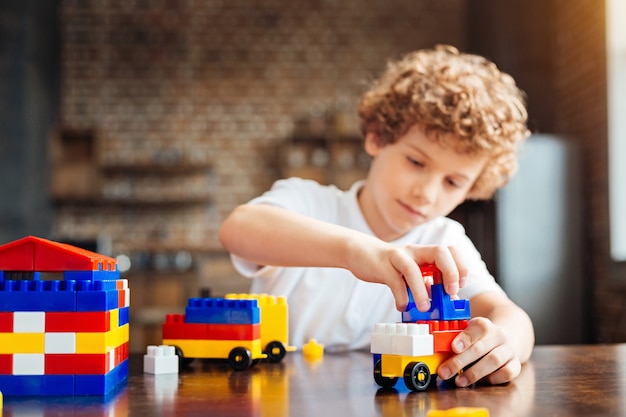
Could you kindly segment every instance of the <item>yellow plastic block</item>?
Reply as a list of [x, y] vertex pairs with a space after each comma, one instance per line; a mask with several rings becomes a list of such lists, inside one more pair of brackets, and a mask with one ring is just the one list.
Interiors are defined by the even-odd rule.
[[110, 315], [110, 329], [114, 329], [120, 327], [119, 324], [119, 309], [114, 309], [109, 311]]
[[45, 345], [45, 340], [44, 333], [0, 333], [0, 354], [29, 353], [44, 353]]
[[487, 408], [477, 407], [458, 407], [445, 410], [431, 410], [427, 413], [427, 417], [489, 417], [489, 412]]
[[314, 339], [310, 339], [308, 343], [303, 346], [302, 351], [305, 358], [312, 359], [318, 359], [323, 357], [324, 351], [324, 345], [319, 343]]
[[184, 358], [216, 358], [227, 359], [233, 348], [240, 347], [246, 348], [250, 351], [252, 359], [263, 359], [267, 357], [262, 352], [260, 340], [236, 340], [232, 341], [222, 340], [194, 340], [172, 339], [164, 339], [162, 344], [176, 346], [182, 350]]
[[115, 348], [129, 341], [129, 324], [125, 324], [124, 326], [115, 328], [107, 332], [88, 332], [76, 333], [76, 353], [97, 353], [99, 354], [106, 353]]
[[431, 375], [435, 375], [439, 365], [449, 357], [450, 357], [450, 353], [436, 353], [433, 355], [419, 357], [383, 354], [381, 358], [382, 363], [381, 372], [382, 376], [391, 378], [396, 377], [400, 377], [404, 375], [404, 371], [407, 365], [412, 362], [422, 362], [427, 365], [430, 371]]

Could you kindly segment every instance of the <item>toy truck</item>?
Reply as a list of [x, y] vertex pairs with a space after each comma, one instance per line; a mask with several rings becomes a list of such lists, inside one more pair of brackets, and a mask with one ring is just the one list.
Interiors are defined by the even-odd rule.
[[402, 377], [407, 388], [414, 391], [423, 391], [436, 384], [437, 370], [440, 364], [452, 355], [451, 343], [455, 336], [465, 329], [470, 316], [469, 299], [454, 300], [444, 292], [441, 273], [433, 264], [419, 265], [423, 276], [427, 279], [432, 278], [431, 295], [431, 308], [426, 312], [421, 312], [416, 308], [412, 295], [409, 289], [409, 304], [406, 311], [402, 313], [402, 323], [377, 323], [371, 337], [371, 352], [374, 357], [374, 380], [380, 387], [391, 388], [396, 384], [399, 377]]
[[245, 370], [263, 359], [273, 362], [280, 362], [288, 351], [292, 351], [296, 348], [288, 345], [288, 307], [285, 298], [266, 295], [240, 294], [229, 294], [222, 298], [190, 298], [184, 314], [171, 314], [166, 316], [166, 320], [162, 327], [164, 345], [174, 345], [182, 367], [196, 358], [217, 359], [227, 359], [230, 366], [236, 371]]

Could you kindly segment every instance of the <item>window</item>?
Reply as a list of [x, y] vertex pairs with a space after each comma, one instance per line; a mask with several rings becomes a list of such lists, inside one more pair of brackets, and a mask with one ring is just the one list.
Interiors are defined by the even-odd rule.
[[616, 261], [626, 261], [626, 159], [626, 117], [623, 116], [626, 112], [626, 32], [622, 26], [626, 20], [626, 2], [622, 0], [606, 0], [607, 31], [607, 77], [609, 156], [609, 180], [611, 256]]

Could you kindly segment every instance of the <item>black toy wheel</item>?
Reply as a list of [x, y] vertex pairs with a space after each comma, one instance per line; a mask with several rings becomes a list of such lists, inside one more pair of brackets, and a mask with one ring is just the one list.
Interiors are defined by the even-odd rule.
[[374, 381], [380, 386], [384, 388], [390, 388], [394, 386], [397, 382], [398, 378], [396, 377], [386, 377], [382, 375], [382, 364], [380, 360], [375, 363], [373, 375], [374, 374]]
[[239, 371], [244, 370], [248, 368], [252, 365], [252, 359], [250, 351], [248, 349], [241, 347], [237, 347], [232, 349], [228, 357], [228, 363], [234, 370]]
[[434, 380], [427, 365], [422, 362], [411, 362], [406, 367], [404, 373], [404, 382], [408, 389], [415, 391], [424, 391], [429, 388], [430, 384]]
[[183, 370], [183, 368], [188, 366], [193, 362], [194, 358], [186, 358], [183, 353], [182, 348], [181, 350], [178, 346], [174, 346], [176, 356], [178, 357], [179, 365], [179, 369]]
[[286, 350], [284, 346], [281, 342], [275, 341], [271, 341], [266, 347], [265, 353], [267, 353], [268, 361], [273, 363], [280, 362], [284, 358], [286, 354]]

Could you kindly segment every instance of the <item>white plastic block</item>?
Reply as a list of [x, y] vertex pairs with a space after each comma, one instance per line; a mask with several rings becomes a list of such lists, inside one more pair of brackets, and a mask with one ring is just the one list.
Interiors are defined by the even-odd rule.
[[71, 354], [76, 353], [76, 333], [70, 332], [53, 332], [53, 333], [44, 333], [44, 353], [51, 354]]
[[13, 333], [43, 333], [45, 330], [45, 312], [28, 312], [16, 311], [13, 315], [14, 322], [13, 323]]
[[377, 324], [371, 336], [371, 353], [390, 354], [408, 356], [426, 356], [434, 354], [434, 338], [429, 332], [428, 325], [424, 324], [408, 323], [393, 323], [391, 324]]
[[392, 344], [392, 353], [397, 355], [408, 356], [429, 356], [434, 354], [434, 340], [433, 335], [427, 334], [429, 335], [424, 335], [410, 336], [406, 335], [394, 336]]
[[155, 375], [177, 373], [179, 372], [179, 366], [178, 357], [175, 353], [175, 350], [173, 346], [161, 345], [159, 346], [151, 345], [147, 347], [147, 353], [144, 357], [144, 373], [155, 374]]
[[45, 371], [45, 365], [44, 354], [13, 354], [13, 375], [44, 375]]
[[371, 340], [370, 352], [380, 354], [387, 353], [391, 353], [391, 347], [392, 349], [391, 341], [392, 341], [391, 337], [395, 332], [395, 323], [376, 323], [374, 329], [374, 331], [371, 335]]

